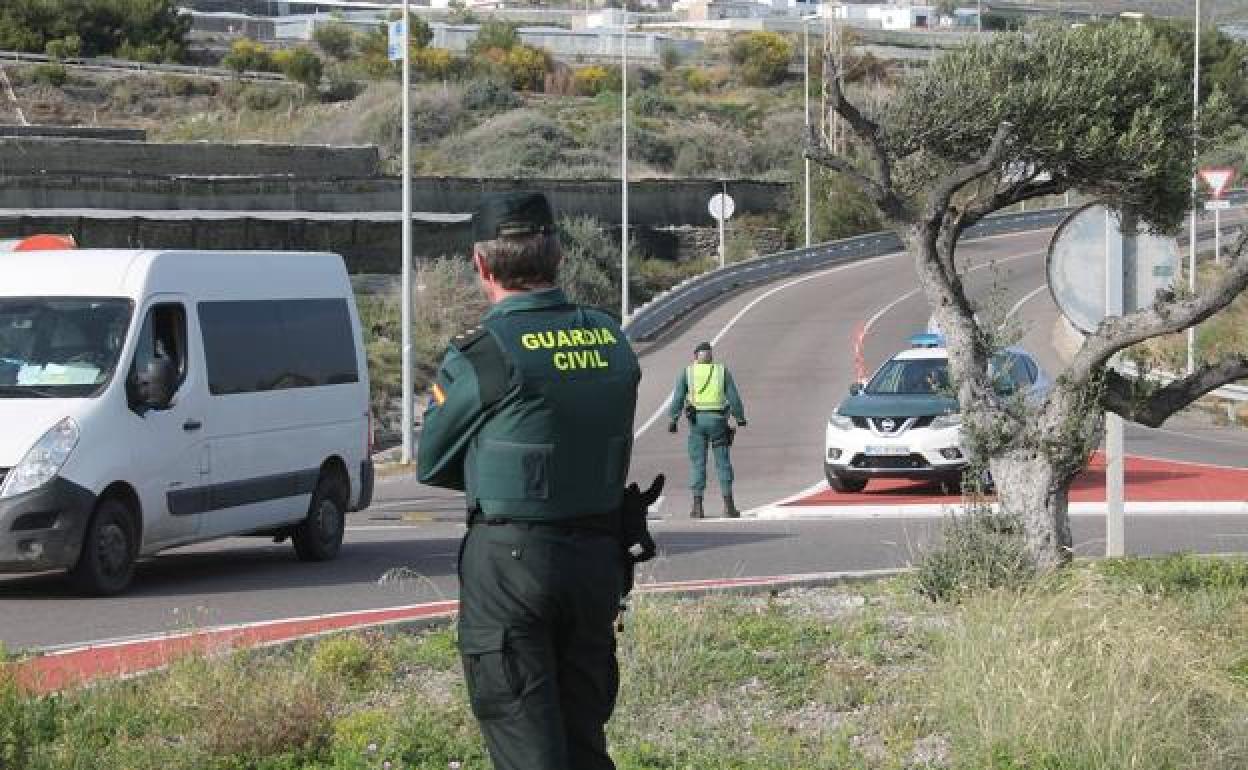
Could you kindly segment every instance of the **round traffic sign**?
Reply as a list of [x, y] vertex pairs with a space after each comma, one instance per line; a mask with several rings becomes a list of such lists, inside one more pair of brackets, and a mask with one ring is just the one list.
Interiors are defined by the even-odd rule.
[[732, 197], [725, 193], [717, 193], [711, 197], [708, 206], [711, 216], [718, 220], [726, 220], [732, 217], [735, 210], [735, 204]]
[[1169, 288], [1173, 283], [1179, 263], [1179, 250], [1176, 238], [1153, 234], [1140, 227], [1123, 233], [1121, 214], [1101, 203], [1090, 203], [1074, 211], [1059, 225], [1050, 242], [1046, 263], [1048, 285], [1056, 306], [1076, 328], [1085, 333], [1091, 333], [1106, 316], [1106, 255], [1108, 249], [1121, 249], [1122, 313], [1129, 313], [1151, 304], [1157, 292]]

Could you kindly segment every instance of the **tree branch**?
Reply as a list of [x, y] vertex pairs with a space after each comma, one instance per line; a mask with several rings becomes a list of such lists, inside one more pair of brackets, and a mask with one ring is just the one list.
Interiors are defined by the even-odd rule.
[[967, 184], [987, 174], [1000, 169], [1013, 128], [1012, 124], [1004, 120], [998, 127], [989, 147], [979, 159], [959, 167], [946, 176], [938, 185], [930, 197], [925, 218], [934, 225], [941, 224], [953, 196]]
[[959, 233], [972, 226], [990, 214], [1003, 208], [1031, 199], [1057, 194], [1065, 191], [1067, 184], [1066, 179], [1054, 177], [1046, 181], [1030, 181], [996, 192], [981, 204], [966, 207], [960, 219]]
[[[1106, 409], [1120, 415], [1125, 419], [1151, 427], [1158, 427], [1169, 417], [1205, 395], [1222, 386], [1248, 377], [1248, 355], [1230, 355], [1217, 362], [1203, 366], [1187, 376], [1150, 391], [1150, 385], [1137, 378], [1125, 376], [1111, 369], [1106, 372], [1105, 390], [1102, 400]], [[1147, 392], [1148, 396], [1140, 397], [1140, 392]]]
[[1077, 384], [1084, 383], [1117, 352], [1149, 339], [1166, 334], [1175, 333], [1202, 322], [1227, 306], [1248, 287], [1248, 257], [1245, 253], [1245, 247], [1248, 243], [1248, 231], [1238, 238], [1235, 248], [1236, 260], [1229, 271], [1209, 290], [1195, 297], [1179, 300], [1173, 299], [1173, 293], [1158, 297], [1153, 304], [1132, 313], [1104, 319], [1094, 333], [1088, 336], [1068, 369], [1068, 376]]

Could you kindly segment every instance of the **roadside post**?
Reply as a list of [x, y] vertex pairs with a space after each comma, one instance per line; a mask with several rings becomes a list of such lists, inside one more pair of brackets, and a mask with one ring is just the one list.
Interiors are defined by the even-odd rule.
[[[1063, 315], [1076, 329], [1085, 334], [1092, 333], [1104, 319], [1132, 312], [1150, 304], [1158, 291], [1172, 285], [1179, 261], [1178, 240], [1141, 231], [1140, 222], [1129, 213], [1120, 212], [1101, 203], [1091, 203], [1076, 209], [1059, 225], [1049, 245], [1046, 262], [1048, 284], [1055, 303]], [[1125, 446], [1124, 423], [1119, 415], [1107, 412], [1105, 418], [1106, 484], [1106, 556], [1122, 556], [1125, 552], [1125, 481], [1124, 468]]]
[[412, 258], [410, 143], [410, 28], [409, 1], [403, 0], [401, 20], [388, 23], [388, 57], [390, 61], [402, 60], [401, 105], [402, 116], [401, 159], [402, 168], [401, 277], [401, 340], [402, 438], [401, 461], [404, 465], [412, 463], [414, 415], [413, 403], [411, 318], [412, 304]]
[[712, 196], [708, 204], [709, 214], [718, 221], [719, 239], [719, 265], [722, 269], [726, 264], [726, 247], [725, 226], [726, 220], [732, 217], [735, 211], [735, 202], [726, 190], [726, 182], [722, 182], [723, 191]]
[[1215, 246], [1214, 251], [1215, 264], [1221, 264], [1222, 259], [1221, 244], [1220, 211], [1230, 208], [1230, 201], [1226, 200], [1221, 197], [1235, 173], [1233, 169], [1227, 168], [1209, 168], [1200, 170], [1200, 175], [1210, 190], [1214, 198], [1204, 202], [1205, 211], [1213, 211], [1214, 217]]

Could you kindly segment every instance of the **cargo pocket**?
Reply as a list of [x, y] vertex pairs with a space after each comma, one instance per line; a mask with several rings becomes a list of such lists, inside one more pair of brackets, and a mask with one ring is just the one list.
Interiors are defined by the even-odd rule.
[[549, 498], [551, 462], [554, 449], [553, 444], [534, 444], [485, 439], [482, 443], [476, 458], [478, 473], [477, 493], [480, 498], [492, 500], [545, 500]]
[[503, 627], [466, 625], [460, 624], [459, 629], [459, 644], [472, 711], [479, 720], [491, 720], [509, 717], [515, 713], [519, 702], [519, 686], [506, 652], [506, 631]]

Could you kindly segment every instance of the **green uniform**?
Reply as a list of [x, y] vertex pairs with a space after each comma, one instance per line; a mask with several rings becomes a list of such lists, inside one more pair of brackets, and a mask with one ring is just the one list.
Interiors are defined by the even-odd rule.
[[455, 339], [437, 376], [417, 453], [421, 482], [466, 491], [471, 525], [461, 547], [459, 641], [471, 701], [496, 768], [511, 770], [611, 770], [604, 731], [619, 689], [613, 625], [622, 593], [620, 546], [613, 529], [629, 466], [639, 369], [635, 354], [615, 321], [602, 312], [569, 304], [560, 289], [515, 294], [492, 307], [479, 328]]
[[696, 497], [702, 496], [706, 486], [706, 455], [709, 447], [714, 458], [721, 491], [724, 496], [731, 496], [734, 474], [730, 457], [730, 448], [725, 441], [729, 428], [727, 418], [729, 414], [741, 422], [745, 421], [744, 407], [731, 373], [721, 364], [692, 364], [683, 371], [676, 383], [669, 411], [670, 421], [676, 422], [689, 404], [695, 407], [694, 417], [690, 422], [687, 446], [691, 467], [690, 488]]

